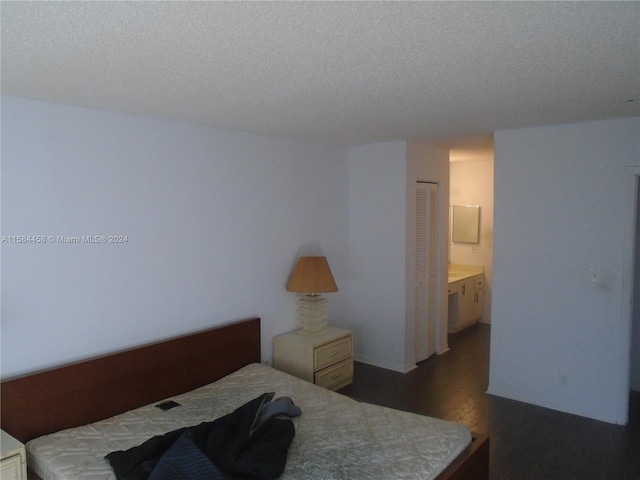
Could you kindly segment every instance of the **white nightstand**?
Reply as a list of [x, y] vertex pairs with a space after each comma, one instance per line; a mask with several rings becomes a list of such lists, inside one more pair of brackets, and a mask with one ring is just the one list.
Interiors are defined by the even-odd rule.
[[3, 480], [27, 480], [26, 453], [24, 445], [13, 437], [5, 432], [4, 430], [0, 430], [1, 433], [0, 442], [1, 455], [0, 460], [0, 478]]
[[313, 336], [299, 334], [297, 331], [284, 334], [274, 338], [274, 367], [295, 376], [331, 390], [336, 390], [350, 384], [353, 379], [353, 332], [333, 327], [327, 327], [323, 333]]

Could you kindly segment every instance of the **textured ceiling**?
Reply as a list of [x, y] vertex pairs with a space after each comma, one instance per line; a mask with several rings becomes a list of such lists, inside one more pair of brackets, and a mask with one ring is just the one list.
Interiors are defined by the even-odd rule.
[[3, 94], [62, 103], [155, 116], [329, 143], [354, 144], [397, 139], [424, 140], [455, 146], [458, 138], [473, 138], [479, 145], [493, 130], [635, 115], [640, 115], [640, 2], [140, 2], [11, 2], [1, 2], [1, 85]]

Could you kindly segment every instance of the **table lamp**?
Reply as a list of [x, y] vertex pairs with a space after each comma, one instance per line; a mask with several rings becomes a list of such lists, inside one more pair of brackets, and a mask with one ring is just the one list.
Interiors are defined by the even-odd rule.
[[322, 333], [327, 326], [326, 299], [322, 297], [320, 293], [338, 292], [338, 289], [333, 277], [326, 256], [304, 256], [299, 258], [294, 271], [286, 288], [287, 291], [304, 294], [297, 300], [298, 308], [298, 318], [300, 325], [299, 333], [307, 335], [317, 335]]

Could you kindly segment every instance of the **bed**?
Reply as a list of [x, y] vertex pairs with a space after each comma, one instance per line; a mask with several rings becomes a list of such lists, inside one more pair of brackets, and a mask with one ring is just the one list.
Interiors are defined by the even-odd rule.
[[[111, 480], [116, 477], [104, 457], [107, 453], [138, 445], [152, 436], [220, 417], [265, 392], [275, 392], [277, 397], [290, 397], [303, 413], [294, 419], [295, 437], [290, 446], [282, 479], [390, 479], [489, 479], [489, 439], [457, 424], [356, 401], [260, 364], [260, 319], [252, 318], [180, 337], [4, 381], [1, 386], [1, 423], [3, 429], [26, 444], [30, 478], [48, 480], [67, 480], [83, 478]], [[157, 409], [156, 404], [171, 399], [181, 406], [168, 410]]]

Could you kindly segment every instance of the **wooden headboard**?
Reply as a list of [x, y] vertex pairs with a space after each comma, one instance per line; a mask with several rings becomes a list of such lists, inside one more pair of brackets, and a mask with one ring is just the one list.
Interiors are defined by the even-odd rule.
[[49, 433], [97, 421], [210, 383], [248, 364], [261, 362], [260, 339], [260, 318], [252, 318], [187, 335], [23, 376], [5, 380], [1, 385], [0, 424], [3, 429], [22, 442]]

